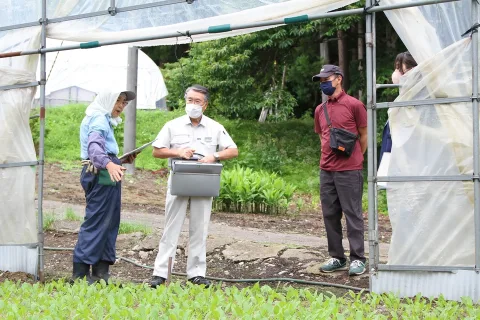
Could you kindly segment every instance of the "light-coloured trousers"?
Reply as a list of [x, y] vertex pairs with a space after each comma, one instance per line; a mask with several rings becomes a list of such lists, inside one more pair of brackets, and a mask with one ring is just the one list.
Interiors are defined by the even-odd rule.
[[188, 254], [187, 263], [187, 278], [189, 279], [193, 277], [206, 275], [206, 241], [207, 237], [212, 205], [213, 197], [198, 197], [176, 196], [170, 194], [170, 184], [167, 192], [165, 214], [165, 228], [159, 244], [159, 250], [155, 262], [153, 275], [167, 278], [169, 257], [172, 257], [172, 262], [174, 262], [178, 241], [186, 215], [188, 201], [190, 198], [189, 240]]

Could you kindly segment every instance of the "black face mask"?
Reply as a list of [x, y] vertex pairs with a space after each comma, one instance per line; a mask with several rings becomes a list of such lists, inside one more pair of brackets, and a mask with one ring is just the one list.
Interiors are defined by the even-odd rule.
[[320, 88], [323, 93], [328, 96], [332, 96], [336, 89], [336, 88], [332, 86], [332, 81], [325, 81], [320, 83]]

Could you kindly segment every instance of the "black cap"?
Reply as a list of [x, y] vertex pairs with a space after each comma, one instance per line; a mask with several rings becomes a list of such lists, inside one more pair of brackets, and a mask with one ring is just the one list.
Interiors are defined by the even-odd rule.
[[126, 95], [126, 101], [130, 101], [135, 99], [136, 97], [136, 96], [135, 92], [131, 91], [122, 91], [124, 92], [120, 92]]
[[321, 68], [320, 73], [312, 77], [312, 81], [317, 82], [315, 81], [320, 81], [320, 78], [326, 78], [332, 75], [333, 74], [338, 74], [343, 76], [343, 72], [339, 67], [334, 65], [326, 64]]

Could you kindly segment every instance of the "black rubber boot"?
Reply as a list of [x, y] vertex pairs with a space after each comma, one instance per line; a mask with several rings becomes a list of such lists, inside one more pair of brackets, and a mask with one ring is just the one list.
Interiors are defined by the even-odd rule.
[[92, 280], [97, 282], [101, 280], [102, 279], [107, 283], [108, 283], [109, 277], [109, 271], [110, 263], [102, 260], [97, 263], [93, 265], [92, 266]]
[[156, 288], [157, 287], [165, 284], [166, 280], [165, 278], [158, 276], [153, 276], [151, 282], [150, 281], [150, 285], [152, 288]]
[[75, 263], [74, 261], [73, 265], [73, 269], [71, 282], [73, 282], [77, 279], [85, 279], [90, 282], [90, 265], [83, 263]]
[[211, 285], [211, 282], [209, 280], [202, 276], [198, 276], [188, 279], [188, 281], [194, 284], [199, 285], [204, 285], [206, 289], [207, 288]]

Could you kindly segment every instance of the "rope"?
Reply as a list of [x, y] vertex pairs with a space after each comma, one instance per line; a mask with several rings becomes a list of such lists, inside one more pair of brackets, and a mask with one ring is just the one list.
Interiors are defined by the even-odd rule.
[[[182, 79], [181, 78], [183, 90], [184, 92], [186, 89], [185, 80], [185, 76], [183, 68], [183, 65], [181, 61], [178, 57], [177, 55], [178, 41], [178, 37], [176, 37], [175, 50], [174, 49], [175, 57], [180, 64]], [[179, 31], [176, 32], [179, 33], [179, 34], [190, 39], [190, 49], [193, 43], [193, 39], [189, 31], [187, 29], [186, 33], [183, 33]], [[194, 76], [195, 72], [195, 71], [194, 68], [192, 73]], [[191, 60], [191, 55], [190, 58]], [[192, 66], [193, 68], [193, 63]]]
[[[47, 77], [46, 81], [48, 81], [48, 80], [53, 69], [57, 60], [58, 56], [60, 52], [61, 51], [57, 51], [54, 61]], [[64, 41], [62, 39], [61, 45], [60, 43], [60, 47], [62, 46]]]

